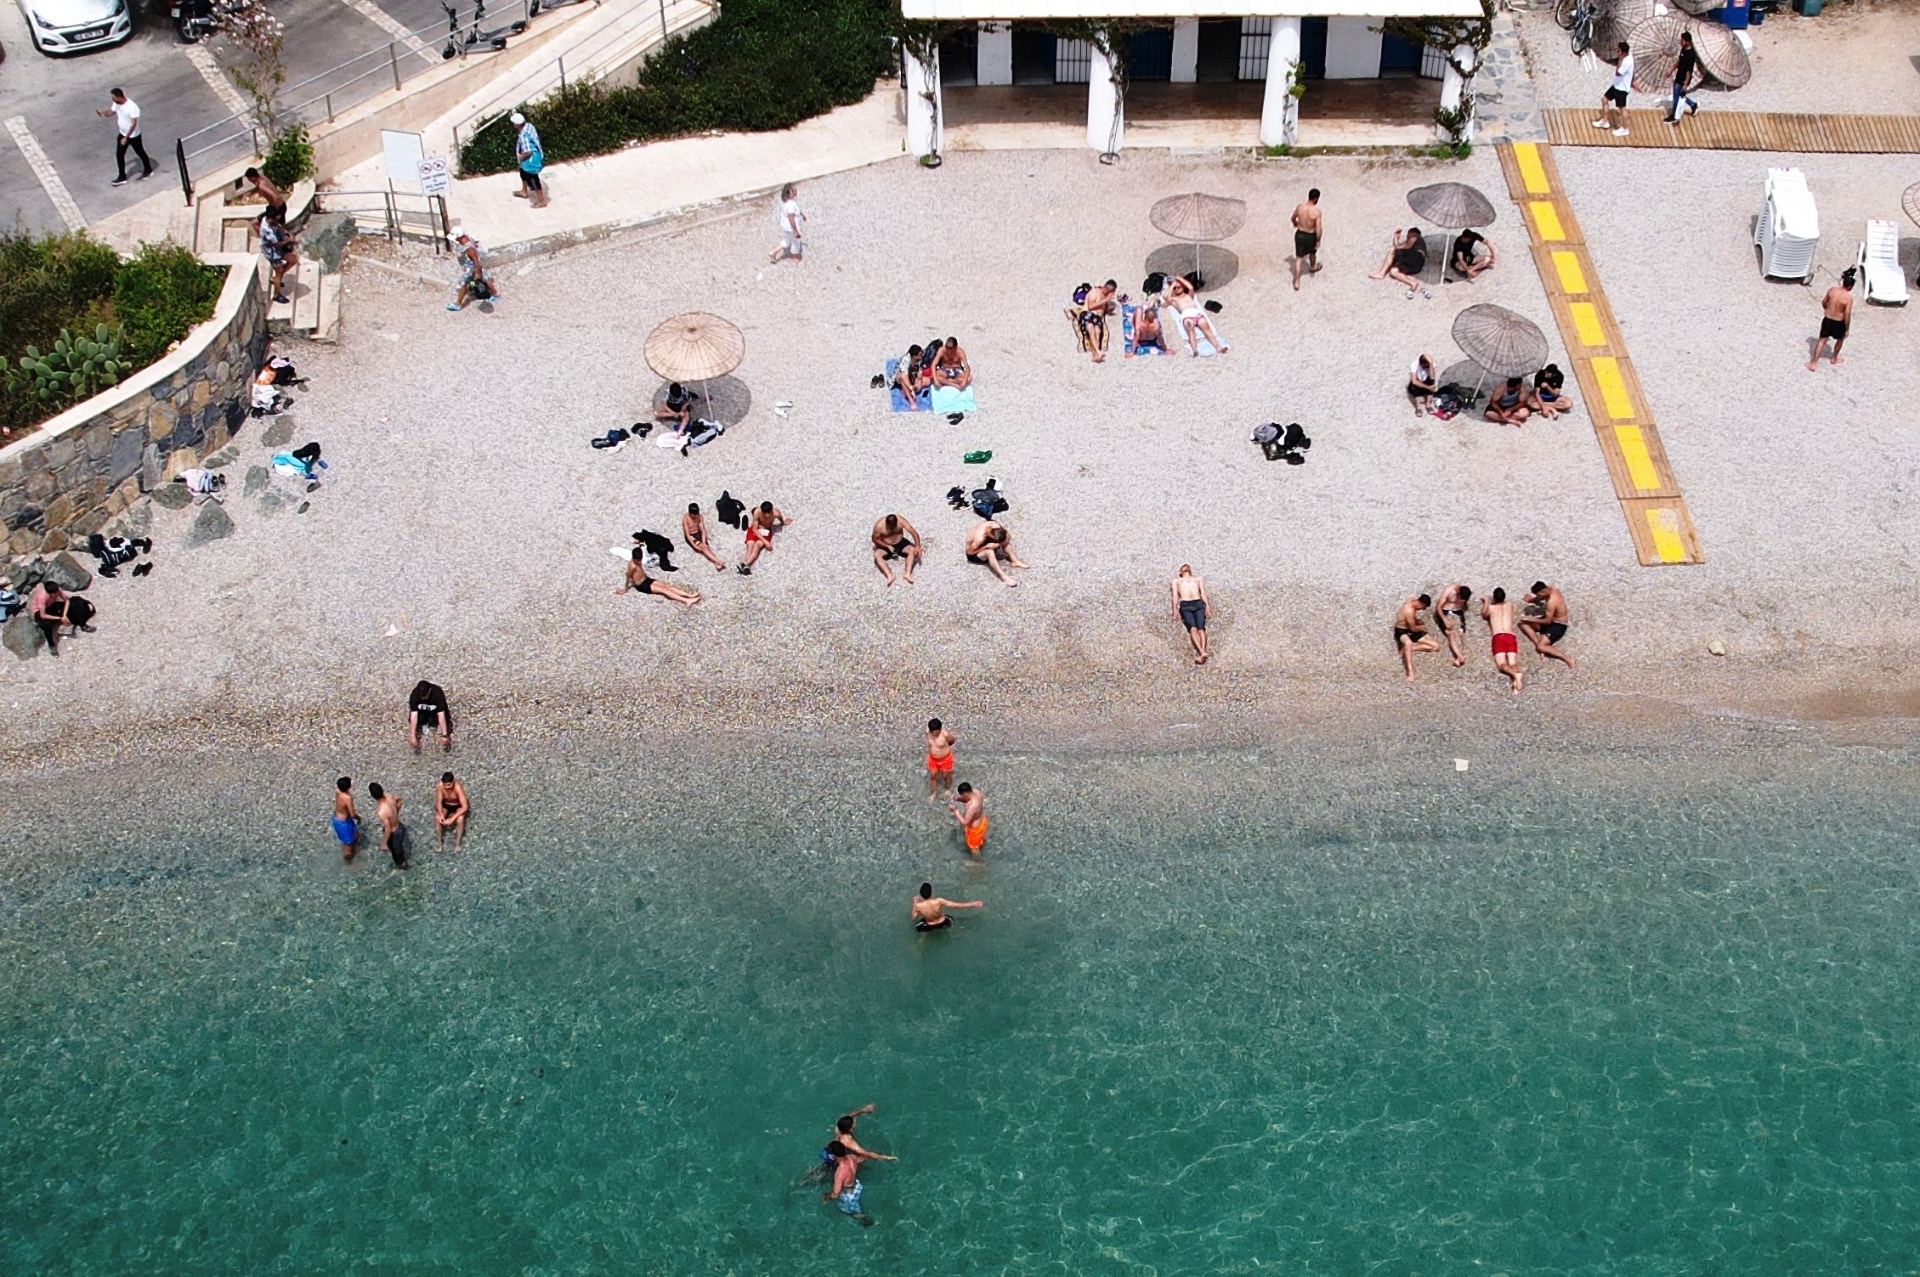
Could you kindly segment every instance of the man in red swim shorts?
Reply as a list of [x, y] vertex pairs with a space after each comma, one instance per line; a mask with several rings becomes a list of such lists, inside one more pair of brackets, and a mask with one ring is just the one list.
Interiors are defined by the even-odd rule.
[[1492, 634], [1491, 643], [1493, 658], [1497, 670], [1509, 679], [1512, 694], [1519, 695], [1523, 689], [1524, 677], [1518, 666], [1518, 642], [1514, 618], [1514, 605], [1508, 601], [1504, 588], [1495, 588], [1489, 599], [1482, 599], [1481, 616], [1488, 623]]
[[943, 726], [942, 720], [936, 717], [929, 720], [927, 730], [927, 744], [926, 767], [929, 785], [928, 801], [932, 802], [950, 792], [954, 763], [953, 746], [957, 737]]

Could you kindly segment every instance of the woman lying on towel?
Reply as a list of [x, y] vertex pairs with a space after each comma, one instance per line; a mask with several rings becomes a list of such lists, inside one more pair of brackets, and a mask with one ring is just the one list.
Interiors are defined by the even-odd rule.
[[1174, 276], [1167, 280], [1167, 297], [1181, 321], [1189, 349], [1189, 353], [1197, 357], [1200, 353], [1198, 336], [1203, 335], [1211, 346], [1223, 353], [1231, 348], [1216, 333], [1194, 290], [1192, 283], [1186, 277]]

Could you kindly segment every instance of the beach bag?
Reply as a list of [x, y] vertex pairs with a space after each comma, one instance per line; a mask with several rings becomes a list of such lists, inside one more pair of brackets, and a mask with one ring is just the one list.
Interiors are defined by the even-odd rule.
[[468, 282], [468, 292], [470, 300], [479, 301], [490, 300], [494, 295], [490, 282], [483, 274], [475, 273]]
[[990, 478], [985, 487], [973, 490], [969, 497], [973, 511], [982, 519], [990, 519], [996, 514], [1008, 509], [1008, 503], [1002, 493], [997, 487], [997, 480]]

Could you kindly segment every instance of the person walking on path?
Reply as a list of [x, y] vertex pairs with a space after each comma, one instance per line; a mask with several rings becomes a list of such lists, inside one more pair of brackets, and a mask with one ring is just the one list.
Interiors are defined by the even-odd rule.
[[1489, 599], [1482, 599], [1480, 616], [1488, 623], [1491, 633], [1491, 651], [1497, 671], [1508, 679], [1514, 696], [1523, 691], [1524, 677], [1518, 665], [1518, 639], [1515, 630], [1514, 606], [1507, 598], [1504, 588], [1495, 587]]
[[517, 129], [515, 148], [522, 186], [515, 197], [528, 199], [533, 208], [544, 208], [548, 201], [540, 176], [544, 166], [544, 154], [537, 128], [521, 112], [514, 112], [509, 119]]
[[977, 855], [982, 851], [988, 828], [988, 821], [984, 811], [984, 796], [967, 782], [962, 782], [956, 788], [954, 798], [949, 801], [950, 810], [964, 834], [966, 846], [970, 854]]
[[462, 273], [461, 283], [455, 300], [446, 306], [449, 311], [463, 310], [470, 300], [498, 301], [499, 297], [481, 263], [482, 245], [456, 224], [449, 231]]
[[953, 747], [957, 739], [954, 733], [944, 725], [941, 719], [936, 717], [929, 720], [926, 735], [926, 766], [929, 788], [928, 802], [932, 802], [937, 797], [948, 793], [953, 774], [954, 760]]
[[351, 778], [343, 776], [337, 779], [331, 822], [333, 833], [342, 846], [343, 859], [350, 861], [355, 853], [359, 831], [359, 819], [351, 792]]
[[1318, 273], [1321, 268], [1317, 256], [1323, 229], [1323, 216], [1318, 203], [1321, 192], [1317, 187], [1309, 190], [1306, 201], [1298, 205], [1292, 213], [1291, 221], [1294, 229], [1294, 250], [1292, 266], [1292, 288], [1299, 291], [1303, 266], [1307, 267], [1307, 273]]
[[1203, 580], [1194, 575], [1190, 564], [1181, 564], [1171, 587], [1173, 617], [1184, 626], [1194, 653], [1194, 665], [1205, 665], [1209, 657], [1206, 627], [1210, 608]]
[[782, 242], [770, 253], [769, 264], [777, 264], [788, 257], [798, 262], [803, 260], [803, 234], [806, 218], [797, 199], [797, 184], [789, 183], [782, 188], [778, 204], [777, 223]]
[[143, 172], [139, 175], [141, 181], [151, 175], [155, 167], [144, 146], [141, 127], [141, 111], [137, 103], [130, 99], [121, 88], [116, 87], [110, 90], [110, 106], [97, 111], [98, 116], [115, 118], [117, 133], [116, 153], [117, 175], [110, 185], [118, 187], [127, 184], [126, 153], [131, 148], [142, 162]]
[[1681, 48], [1676, 62], [1672, 87], [1672, 99], [1667, 121], [1671, 125], [1677, 125], [1682, 117], [1681, 106], [1684, 101], [1688, 115], [1698, 112], [1698, 102], [1689, 94], [1700, 84], [1699, 61], [1691, 34], [1683, 31], [1680, 38]]
[[1839, 284], [1828, 289], [1822, 300], [1823, 316], [1812, 358], [1805, 366], [1810, 373], [1816, 371], [1820, 356], [1828, 340], [1832, 342], [1831, 363], [1836, 366], [1842, 361], [1841, 349], [1848, 335], [1854, 300], [1852, 289], [1856, 279], [1855, 268], [1849, 267], [1842, 271]]
[[1627, 136], [1629, 132], [1625, 123], [1625, 114], [1635, 66], [1635, 61], [1629, 45], [1625, 40], [1617, 44], [1617, 56], [1611, 60], [1616, 68], [1610, 84], [1603, 97], [1601, 118], [1592, 122], [1595, 128], [1611, 128], [1612, 135], [1618, 137]]

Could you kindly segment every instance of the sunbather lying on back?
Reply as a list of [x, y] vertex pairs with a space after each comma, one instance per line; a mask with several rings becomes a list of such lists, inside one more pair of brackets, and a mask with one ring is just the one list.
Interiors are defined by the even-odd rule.
[[960, 347], [955, 337], [950, 336], [945, 339], [935, 357], [931, 371], [932, 385], [945, 386], [957, 390], [964, 390], [970, 385], [973, 375], [964, 348]]
[[909, 410], [921, 410], [919, 392], [931, 386], [931, 376], [924, 371], [923, 347], [917, 344], [910, 346], [906, 354], [897, 361], [893, 382], [908, 402]]
[[1231, 348], [1219, 338], [1199, 300], [1192, 284], [1186, 277], [1174, 276], [1167, 281], [1167, 298], [1180, 318], [1190, 353], [1196, 357], [1200, 354], [1197, 334], [1203, 334], [1216, 351], [1224, 352]]

